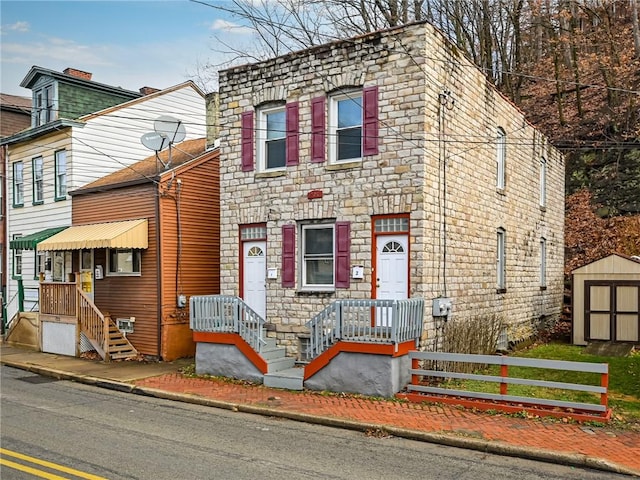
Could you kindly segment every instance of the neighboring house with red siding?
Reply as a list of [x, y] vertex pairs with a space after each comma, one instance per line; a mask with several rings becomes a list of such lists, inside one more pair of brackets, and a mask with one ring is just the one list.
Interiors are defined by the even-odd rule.
[[[14, 134], [29, 127], [31, 123], [31, 108], [32, 102], [31, 98], [0, 93], [0, 138]], [[6, 199], [5, 195], [8, 190], [6, 180], [6, 170], [7, 146], [0, 146], [0, 272], [1, 298], [3, 306], [6, 298], [6, 269], [5, 269], [7, 254], [6, 234], [7, 230], [6, 225]], [[4, 313], [2, 316], [0, 331], [4, 334]]]
[[[541, 322], [559, 318], [563, 292], [564, 159], [560, 153], [491, 82], [438, 31], [428, 23], [417, 23], [335, 42], [261, 62], [222, 70], [219, 77], [221, 148], [221, 293], [240, 298], [264, 319], [271, 334], [290, 356], [300, 356], [310, 319], [333, 303], [347, 299], [424, 299], [422, 347], [433, 346], [443, 322], [496, 317], [505, 321], [504, 337], [515, 341], [533, 334]], [[371, 317], [372, 325], [385, 325], [385, 319]]]
[[[70, 258], [73, 271], [80, 274], [78, 280], [85, 295], [90, 297], [99, 311], [115, 320], [134, 318], [126, 337], [138, 353], [166, 360], [193, 356], [195, 349], [189, 324], [189, 296], [219, 291], [219, 149], [206, 149], [206, 140], [201, 138], [186, 141], [131, 165], [70, 192], [72, 199], [72, 223], [69, 228], [40, 242], [37, 247], [39, 252], [60, 253]], [[40, 306], [43, 335], [47, 335], [47, 322], [52, 320], [45, 304]], [[44, 282], [40, 288], [56, 288], [54, 284]], [[81, 329], [84, 336], [89, 337], [90, 332]], [[75, 319], [69, 319], [69, 325], [76, 325]], [[99, 274], [83, 276], [86, 272]]]

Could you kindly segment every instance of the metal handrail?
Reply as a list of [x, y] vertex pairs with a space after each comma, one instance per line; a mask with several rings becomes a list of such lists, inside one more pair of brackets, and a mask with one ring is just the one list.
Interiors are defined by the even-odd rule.
[[307, 352], [302, 352], [307, 360], [314, 358], [333, 345], [339, 340], [372, 343], [398, 344], [412, 340], [418, 342], [422, 334], [424, 309], [424, 299], [418, 298], [395, 300], [365, 299], [359, 300], [350, 299], [336, 300], [312, 318], [306, 325], [310, 332], [310, 338]]
[[265, 320], [238, 297], [221, 295], [208, 295], [206, 296], [191, 296], [190, 301], [190, 327], [193, 331], [202, 332], [227, 333], [237, 333], [256, 351], [260, 352], [262, 348], [267, 343], [264, 337], [264, 326]]

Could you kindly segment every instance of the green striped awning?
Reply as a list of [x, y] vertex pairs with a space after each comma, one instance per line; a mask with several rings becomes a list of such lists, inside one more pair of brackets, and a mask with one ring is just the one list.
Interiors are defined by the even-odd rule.
[[68, 228], [66, 225], [62, 227], [55, 227], [49, 228], [30, 234], [22, 236], [10, 241], [10, 249], [15, 250], [35, 250], [38, 243]]

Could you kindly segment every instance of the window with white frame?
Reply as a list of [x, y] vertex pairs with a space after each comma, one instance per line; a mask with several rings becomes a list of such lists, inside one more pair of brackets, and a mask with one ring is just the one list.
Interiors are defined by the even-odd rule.
[[37, 251], [36, 253], [35, 262], [36, 260], [34, 271], [34, 279], [39, 279], [40, 273], [45, 274], [45, 280], [51, 280], [47, 277], [47, 273], [50, 277], [52, 265], [52, 260], [49, 252]]
[[285, 105], [262, 109], [258, 110], [257, 143], [258, 169], [262, 171], [286, 168], [286, 114]]
[[540, 177], [539, 181], [540, 185], [540, 207], [542, 208], [546, 207], [547, 185], [547, 162], [545, 157], [541, 157], [540, 162]]
[[496, 269], [497, 277], [496, 276], [497, 284], [497, 289], [500, 291], [504, 291], [506, 288], [506, 231], [502, 228], [498, 228], [497, 233], [496, 264], [497, 263]]
[[547, 284], [546, 285], [547, 278], [546, 280], [547, 258], [547, 249], [546, 240], [543, 236], [540, 240], [540, 288], [546, 288]]
[[13, 163], [13, 206], [23, 206], [24, 202], [24, 166], [22, 160], [17, 162]]
[[506, 155], [506, 132], [499, 126], [497, 130], [496, 151], [496, 175], [497, 173], [496, 188], [502, 191], [505, 187]]
[[55, 200], [62, 200], [66, 198], [67, 190], [67, 175], [66, 152], [64, 149], [59, 151], [55, 152]]
[[141, 254], [140, 250], [132, 249], [108, 249], [108, 257], [109, 261], [108, 270], [109, 275], [139, 275], [141, 272]]
[[329, 156], [330, 162], [335, 163], [354, 161], [361, 160], [362, 154], [363, 106], [362, 95], [362, 91], [353, 91], [331, 96], [329, 102]]
[[44, 168], [43, 159], [40, 155], [40, 157], [33, 158], [32, 162], [33, 178], [33, 204], [39, 204], [43, 203], [44, 199]]
[[312, 224], [310, 225], [302, 225], [302, 286], [307, 288], [312, 287], [316, 289], [329, 289], [334, 287], [334, 224]]
[[[13, 273], [12, 271], [14, 277], [21, 277], [22, 273], [22, 249], [14, 249], [13, 252]], [[12, 237], [13, 240], [16, 240], [22, 237], [22, 234], [14, 234]]]
[[34, 104], [35, 108], [34, 117], [34, 126], [38, 126], [43, 125], [55, 119], [54, 103], [54, 90], [53, 85], [49, 85], [38, 90], [34, 91]]

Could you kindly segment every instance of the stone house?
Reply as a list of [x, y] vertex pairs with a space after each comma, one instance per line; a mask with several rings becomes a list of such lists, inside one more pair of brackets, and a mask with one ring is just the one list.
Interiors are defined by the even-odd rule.
[[479, 69], [430, 24], [416, 23], [331, 43], [219, 72], [221, 217], [221, 294], [239, 297], [265, 320], [273, 335], [292, 357], [298, 354], [308, 320], [332, 302], [343, 299], [425, 299], [423, 346], [433, 345], [442, 322], [476, 318], [502, 318], [508, 325], [503, 334], [511, 342], [532, 334], [540, 321], [559, 318], [563, 288], [564, 159], [543, 134], [526, 121], [525, 115], [496, 89]]

